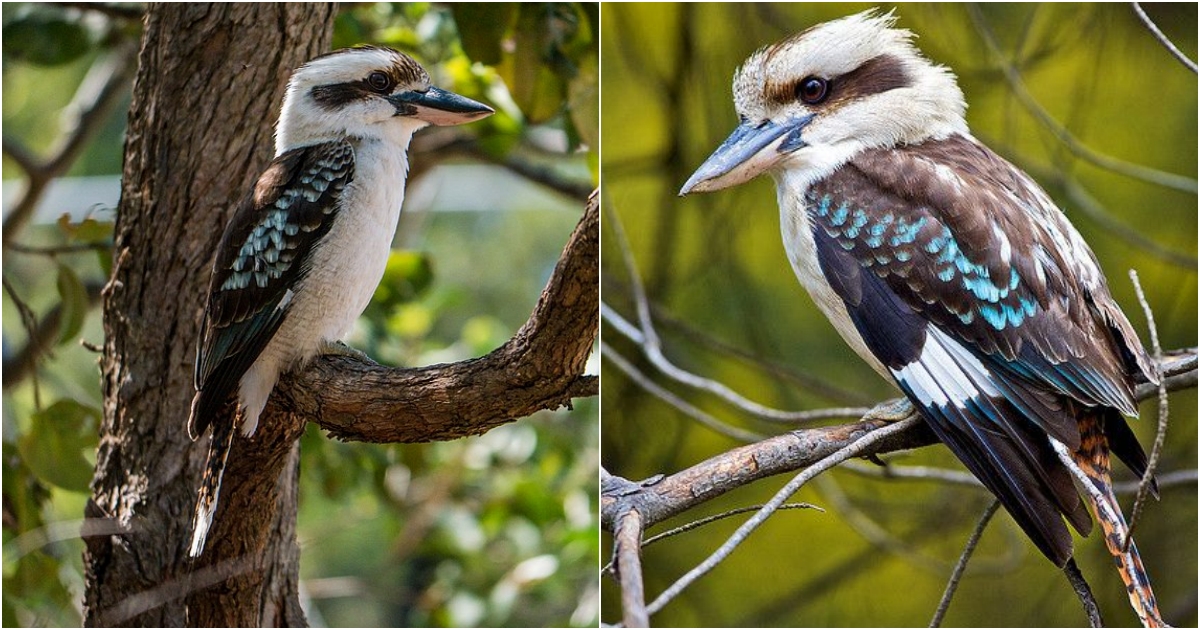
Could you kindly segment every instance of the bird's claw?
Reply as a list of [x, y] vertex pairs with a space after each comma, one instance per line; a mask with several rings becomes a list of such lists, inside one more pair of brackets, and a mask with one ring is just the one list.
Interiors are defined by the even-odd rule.
[[915, 409], [909, 400], [901, 398], [888, 401], [875, 406], [862, 417], [863, 421], [877, 420], [891, 423], [901, 421], [906, 419], [915, 413]]
[[364, 352], [348, 345], [341, 341], [322, 341], [319, 350], [321, 355], [325, 355], [342, 356], [369, 361], [371, 359]]

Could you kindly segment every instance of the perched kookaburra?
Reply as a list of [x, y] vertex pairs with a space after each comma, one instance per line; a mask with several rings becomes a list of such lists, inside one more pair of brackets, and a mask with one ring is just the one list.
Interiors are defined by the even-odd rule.
[[[277, 127], [274, 159], [240, 203], [219, 244], [210, 283], [195, 369], [195, 394], [188, 423], [189, 434], [196, 440], [212, 424], [213, 433], [197, 504], [190, 556], [200, 556], [216, 508], [222, 474], [238, 423], [244, 436], [252, 436], [278, 376], [335, 347], [331, 345], [345, 335], [365, 308], [383, 275], [402, 204], [408, 165], [407, 150], [414, 133], [427, 125], [457, 125], [493, 114], [488, 106], [432, 86], [427, 72], [411, 57], [387, 48], [363, 47], [336, 51], [314, 59], [297, 69], [290, 78]], [[236, 398], [236, 415], [219, 416], [227, 401]]]
[[1120, 549], [1127, 529], [1108, 477], [1110, 449], [1140, 476], [1146, 470], [1146, 457], [1122, 415], [1136, 416], [1135, 378], [1157, 382], [1157, 372], [1125, 315], [1112, 298], [1093, 252], [1044, 191], [1027, 175], [973, 138], [964, 119], [965, 101], [952, 72], [927, 60], [911, 43], [912, 33], [893, 27], [895, 18], [870, 11], [817, 26], [754, 53], [736, 73], [732, 92], [741, 123], [682, 187], [681, 194], [727, 188], [768, 172], [776, 182], [784, 246], [797, 277], [849, 345], [879, 373], [899, 387], [938, 436], [995, 495], [1042, 552], [1060, 567], [1072, 557], [1072, 539], [1062, 517], [1086, 536], [1092, 525], [1072, 480], [1078, 480], [1104, 529], [1105, 539], [1128, 586], [1133, 607], [1146, 625], [1162, 623], [1136, 548]]

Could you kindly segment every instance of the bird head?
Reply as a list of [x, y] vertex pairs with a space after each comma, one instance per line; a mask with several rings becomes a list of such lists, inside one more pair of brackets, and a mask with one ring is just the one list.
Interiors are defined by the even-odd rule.
[[871, 10], [819, 25], [753, 53], [736, 73], [733, 83], [734, 102], [741, 124], [696, 171], [679, 193], [720, 189], [746, 182], [764, 172], [800, 177], [805, 185], [821, 178], [866, 148], [898, 146], [968, 131], [963, 115], [967, 105], [951, 71], [928, 60], [912, 45], [912, 32], [894, 27], [896, 17]]
[[409, 56], [388, 48], [366, 46], [339, 50], [315, 58], [296, 70], [289, 81], [276, 134], [277, 155], [296, 147], [348, 137], [376, 138], [394, 141], [406, 145], [415, 131], [427, 125], [458, 125], [491, 115], [495, 111], [486, 105], [431, 85], [429, 75], [422, 66]]

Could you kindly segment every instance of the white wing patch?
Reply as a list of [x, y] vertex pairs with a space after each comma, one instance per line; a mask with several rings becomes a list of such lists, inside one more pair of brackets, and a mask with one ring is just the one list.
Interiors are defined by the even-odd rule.
[[898, 370], [892, 370], [893, 375], [908, 386], [923, 405], [944, 407], [951, 404], [960, 409], [965, 409], [967, 401], [982, 396], [1001, 397], [1001, 393], [992, 382], [992, 373], [968, 349], [934, 326], [929, 326], [927, 330], [926, 342], [918, 359]]

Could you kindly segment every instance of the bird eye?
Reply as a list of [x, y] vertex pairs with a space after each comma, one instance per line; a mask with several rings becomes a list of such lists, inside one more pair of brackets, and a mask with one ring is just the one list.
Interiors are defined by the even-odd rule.
[[798, 98], [805, 103], [812, 105], [817, 104], [825, 100], [828, 95], [829, 87], [828, 82], [822, 78], [810, 76], [804, 79], [797, 85], [796, 92]]
[[371, 89], [381, 93], [384, 93], [390, 90], [392, 86], [392, 79], [385, 73], [376, 71], [370, 74], [367, 79], [367, 82]]

